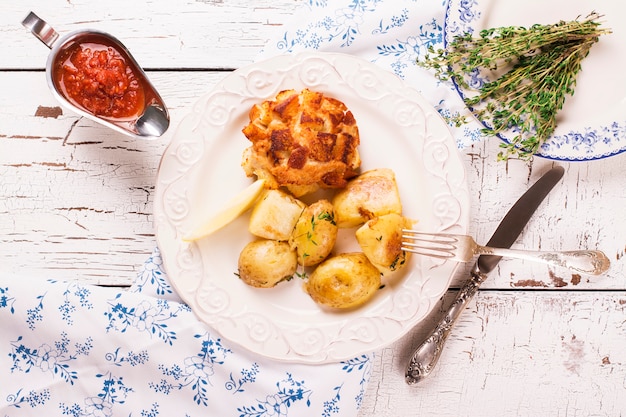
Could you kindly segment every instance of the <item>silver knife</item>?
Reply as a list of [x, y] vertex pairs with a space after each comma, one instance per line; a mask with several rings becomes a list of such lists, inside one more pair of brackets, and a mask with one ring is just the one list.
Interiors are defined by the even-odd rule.
[[[410, 360], [406, 370], [405, 379], [408, 385], [415, 384], [429, 375], [437, 363], [446, 340], [455, 322], [475, 294], [481, 284], [500, 261], [501, 256], [487, 255], [481, 255], [472, 269], [470, 279], [460, 290], [455, 300], [446, 313], [423, 343], [416, 350]], [[509, 248], [516, 240], [538, 207], [551, 190], [560, 180], [564, 173], [564, 167], [556, 166], [543, 175], [531, 188], [527, 190], [511, 208], [500, 223], [487, 245], [495, 247]]]

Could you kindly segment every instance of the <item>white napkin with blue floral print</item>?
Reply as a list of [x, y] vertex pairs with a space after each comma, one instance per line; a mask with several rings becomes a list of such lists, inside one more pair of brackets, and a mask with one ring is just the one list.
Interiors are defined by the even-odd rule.
[[[417, 65], [416, 61], [426, 55], [429, 47], [436, 49], [444, 48], [444, 30], [448, 0], [309, 0], [302, 13], [291, 20], [292, 24], [280, 29], [278, 35], [268, 43], [256, 60], [261, 60], [280, 54], [314, 50], [322, 52], [338, 52], [358, 56], [392, 72], [422, 94], [444, 119], [457, 143], [459, 150], [484, 139], [482, 126], [471, 114], [451, 82], [441, 83], [432, 72]], [[460, 1], [461, 20], [471, 21], [476, 19], [474, 8], [478, 0]]]
[[247, 417], [356, 415], [368, 381], [371, 367], [370, 357], [366, 355], [343, 362], [316, 366], [274, 362], [229, 343], [197, 319], [191, 310], [175, 294], [162, 267], [160, 255], [157, 249], [144, 265], [131, 290], [84, 285], [70, 281], [0, 279], [0, 415], [5, 416], [153, 416], [240, 416]]

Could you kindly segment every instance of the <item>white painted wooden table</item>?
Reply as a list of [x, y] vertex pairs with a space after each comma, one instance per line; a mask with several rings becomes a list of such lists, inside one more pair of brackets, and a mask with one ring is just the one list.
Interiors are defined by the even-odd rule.
[[[152, 210], [155, 177], [161, 155], [175, 128], [197, 98], [234, 69], [251, 62], [277, 27], [287, 22], [303, 0], [152, 0], [124, 1], [50, 0], [0, 1], [0, 269], [17, 277], [42, 276], [110, 286], [127, 286], [155, 246]], [[460, 319], [431, 378], [412, 388], [404, 383], [404, 367], [409, 356], [467, 276], [469, 266], [460, 268], [448, 293], [424, 324], [377, 354], [372, 379], [362, 409], [362, 416], [500, 416], [626, 416], [626, 215], [626, 190], [624, 186], [626, 154], [599, 161], [561, 164], [566, 168], [565, 178], [549, 196], [514, 247], [550, 249], [598, 248], [606, 252], [614, 265], [604, 277], [577, 276], [565, 271], [513, 260], [503, 260]], [[49, 50], [27, 32], [19, 23], [31, 9], [63, 33], [80, 28], [97, 28], [114, 34], [130, 48], [170, 107], [173, 128], [159, 141], [131, 140], [62, 109], [48, 91], [43, 70]], [[472, 198], [470, 232], [480, 241], [486, 241], [507, 209], [527, 187], [555, 163], [548, 160], [495, 162], [498, 143], [495, 139], [463, 151]]]

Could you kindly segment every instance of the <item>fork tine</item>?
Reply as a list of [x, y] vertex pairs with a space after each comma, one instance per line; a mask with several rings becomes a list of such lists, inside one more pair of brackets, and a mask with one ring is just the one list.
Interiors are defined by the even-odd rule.
[[456, 258], [455, 252], [457, 248], [456, 244], [459, 239], [452, 235], [423, 232], [407, 229], [402, 229], [402, 250], [421, 255], [445, 259]]

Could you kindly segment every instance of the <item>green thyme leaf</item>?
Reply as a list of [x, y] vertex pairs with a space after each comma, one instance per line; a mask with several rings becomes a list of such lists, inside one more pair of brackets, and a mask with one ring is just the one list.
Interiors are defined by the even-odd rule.
[[[581, 62], [587, 56], [592, 45], [596, 43], [601, 35], [611, 33], [610, 29], [602, 29], [598, 20], [602, 17], [594, 12], [583, 20], [563, 21], [550, 25], [536, 24], [528, 28], [511, 26], [487, 29], [480, 32], [478, 37], [466, 34], [455, 37], [445, 50], [430, 48], [429, 53], [418, 65], [434, 70], [436, 77], [444, 81], [452, 79], [468, 93], [464, 101], [472, 113], [489, 128], [482, 129], [484, 134], [493, 135], [511, 131], [515, 132], [509, 143], [502, 143], [498, 159], [505, 160], [514, 155], [528, 160], [553, 133], [556, 127], [556, 116], [563, 106], [566, 96], [573, 94], [577, 75], [581, 68]], [[472, 87], [469, 82], [476, 73], [490, 72], [489, 79], [477, 89]]]

